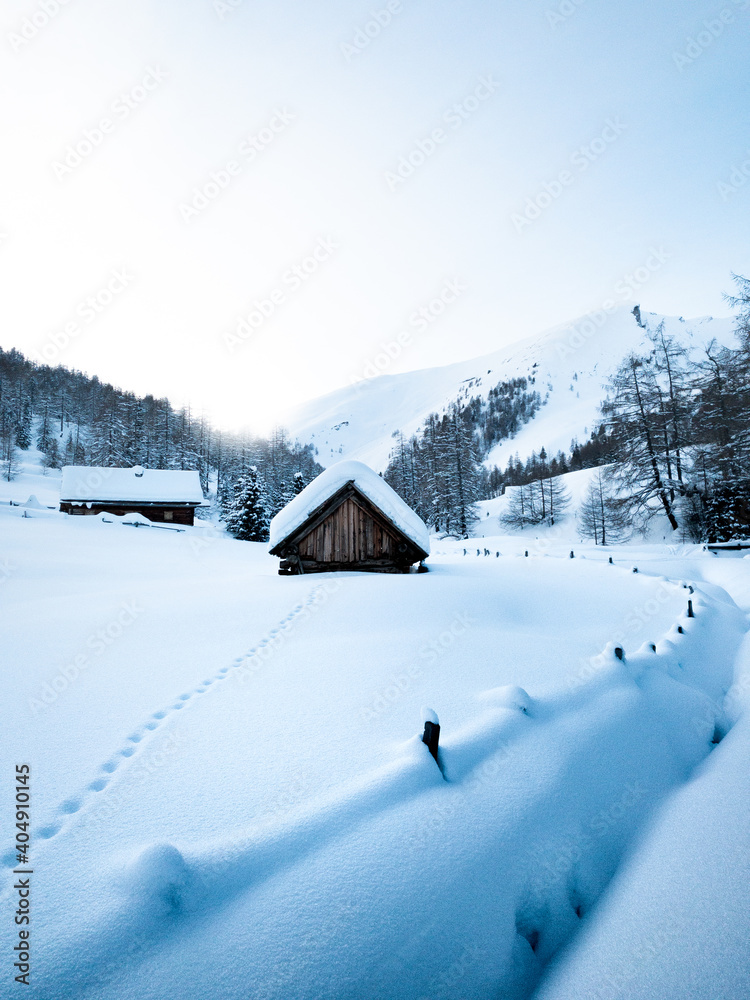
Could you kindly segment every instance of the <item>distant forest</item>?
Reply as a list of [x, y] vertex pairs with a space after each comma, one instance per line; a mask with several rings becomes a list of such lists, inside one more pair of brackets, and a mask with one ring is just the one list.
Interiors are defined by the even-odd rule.
[[189, 408], [175, 409], [167, 399], [135, 395], [74, 370], [34, 363], [17, 350], [0, 351], [0, 468], [5, 479], [12, 479], [18, 470], [19, 450], [35, 446], [44, 454], [44, 465], [53, 470], [69, 464], [127, 468], [136, 465], [158, 469], [198, 469], [205, 495], [212, 487], [227, 508], [236, 485], [253, 470], [262, 495], [266, 522], [298, 491], [300, 482], [307, 483], [322, 470], [314, 458], [313, 446], [293, 443], [283, 429], [276, 430], [267, 438], [216, 431], [203, 416], [194, 416]]

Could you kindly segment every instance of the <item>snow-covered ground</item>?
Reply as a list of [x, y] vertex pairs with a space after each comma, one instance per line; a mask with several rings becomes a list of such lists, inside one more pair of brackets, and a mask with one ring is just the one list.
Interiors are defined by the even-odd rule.
[[[603, 549], [571, 541], [570, 533], [493, 534], [469, 543], [433, 540], [429, 574], [398, 576], [356, 574], [280, 577], [264, 546], [235, 541], [205, 524], [176, 532], [9, 505], [32, 492], [52, 503], [56, 479], [27, 470], [16, 483], [0, 485], [0, 610], [4, 664], [0, 719], [0, 830], [4, 878], [0, 942], [7, 957], [18, 939], [11, 915], [14, 767], [28, 762], [32, 777], [32, 986], [15, 985], [7, 958], [0, 998], [24, 992], [41, 1000], [181, 1000], [185, 998], [443, 998], [544, 997], [747, 997], [748, 881], [747, 730], [741, 714], [750, 688], [747, 630], [750, 607], [750, 560], [713, 557], [698, 546], [641, 544]], [[419, 739], [424, 706], [440, 715], [440, 769]]]

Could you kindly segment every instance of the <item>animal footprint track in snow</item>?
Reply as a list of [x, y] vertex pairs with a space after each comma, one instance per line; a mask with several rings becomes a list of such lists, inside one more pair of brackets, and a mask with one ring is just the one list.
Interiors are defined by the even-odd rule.
[[[247, 660], [259, 657], [261, 650], [275, 642], [277, 637], [290, 629], [293, 621], [309, 606], [315, 603], [320, 588], [316, 588], [304, 603], [299, 604], [291, 611], [253, 647], [245, 654], [233, 660], [231, 666], [222, 666], [215, 674], [204, 680], [192, 691], [180, 694], [174, 704], [166, 708], [153, 712], [138, 730], [127, 737], [127, 744], [101, 766], [104, 775], [96, 778], [86, 786], [86, 791], [97, 792], [104, 790], [110, 782], [110, 776], [126, 760], [134, 756], [137, 748], [128, 744], [138, 744], [153, 731], [159, 728], [159, 724], [173, 712], [181, 710], [194, 695], [204, 693], [217, 681], [226, 680], [231, 668], [244, 665]], [[65, 815], [71, 815], [79, 811], [83, 805], [81, 799], [71, 798], [63, 802], [58, 808], [58, 812]], [[51, 824], [40, 829], [36, 835], [41, 839], [51, 839], [62, 829], [62, 824]], [[0, 862], [11, 867], [15, 865], [16, 856], [10, 853], [0, 856]]]

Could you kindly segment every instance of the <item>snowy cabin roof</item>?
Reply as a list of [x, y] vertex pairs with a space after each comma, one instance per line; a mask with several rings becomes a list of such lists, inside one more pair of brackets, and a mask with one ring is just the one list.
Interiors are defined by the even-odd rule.
[[311, 514], [324, 504], [341, 489], [351, 482], [396, 528], [426, 554], [430, 552], [428, 528], [418, 516], [385, 481], [364, 463], [350, 460], [335, 464], [323, 472], [286, 505], [271, 521], [269, 550], [273, 550], [307, 521]]
[[60, 498], [62, 502], [110, 502], [173, 503], [197, 505], [202, 503], [203, 498], [198, 471], [192, 470], [163, 470], [145, 469], [139, 466], [128, 468], [85, 467], [67, 466], [62, 469], [62, 477]]

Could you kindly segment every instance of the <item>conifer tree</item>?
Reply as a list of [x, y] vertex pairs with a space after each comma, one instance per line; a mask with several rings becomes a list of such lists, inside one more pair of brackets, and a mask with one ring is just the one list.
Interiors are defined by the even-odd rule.
[[15, 440], [17, 447], [23, 450], [29, 449], [32, 443], [31, 434], [31, 415], [29, 401], [24, 401], [21, 405], [19, 414], [15, 429]]
[[45, 404], [43, 410], [38, 430], [37, 439], [37, 449], [45, 454], [48, 450], [52, 439], [50, 418], [49, 415], [49, 406]]
[[60, 469], [62, 465], [57, 436], [52, 436], [45, 454], [44, 469]]
[[453, 537], [468, 538], [471, 529], [478, 519], [476, 504], [482, 495], [482, 480], [471, 428], [463, 420], [461, 408], [456, 404], [444, 418], [440, 442], [441, 472], [445, 517], [445, 531]]
[[255, 466], [251, 466], [248, 472], [234, 484], [233, 497], [226, 521], [227, 528], [238, 540], [257, 541], [264, 541], [268, 540], [269, 511], [265, 485]]
[[10, 410], [3, 408], [0, 412], [0, 471], [4, 479], [9, 482], [14, 479], [20, 468], [18, 458], [16, 440], [16, 429], [13, 424], [13, 420]]
[[97, 466], [106, 467], [122, 467], [126, 465], [125, 452], [126, 440], [125, 427], [122, 415], [123, 406], [118, 398], [114, 394], [110, 394], [99, 407], [92, 431], [90, 452], [92, 463]]

